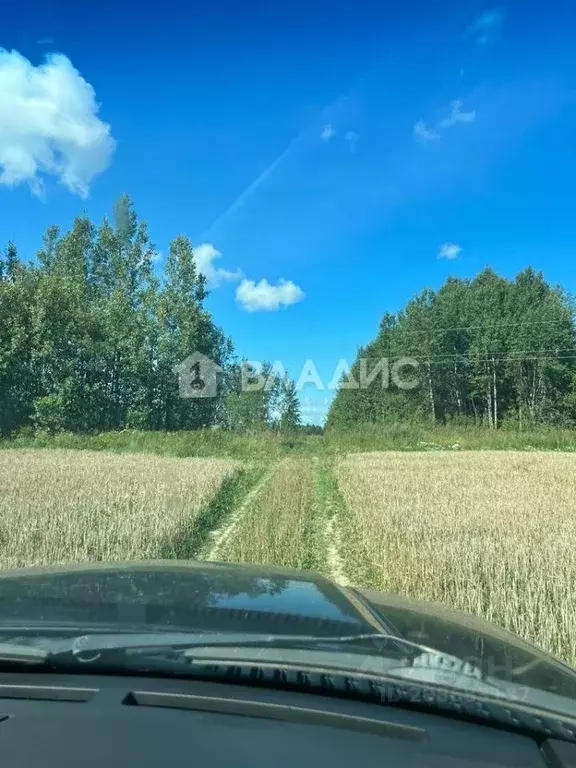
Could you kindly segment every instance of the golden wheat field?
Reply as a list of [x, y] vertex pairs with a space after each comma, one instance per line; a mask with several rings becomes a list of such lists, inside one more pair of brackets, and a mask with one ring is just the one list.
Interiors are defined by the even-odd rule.
[[570, 662], [576, 664], [576, 455], [559, 453], [473, 452], [465, 453], [381, 453], [350, 455], [339, 462], [336, 471], [346, 510], [344, 524], [354, 556], [348, 559], [351, 580], [383, 590], [444, 603], [488, 618]]
[[0, 452], [0, 568], [87, 561], [126, 560], [157, 557], [200, 511], [218, 490], [223, 480], [239, 469], [239, 462], [217, 459], [178, 459], [147, 455], [120, 455], [78, 451], [11, 450]]

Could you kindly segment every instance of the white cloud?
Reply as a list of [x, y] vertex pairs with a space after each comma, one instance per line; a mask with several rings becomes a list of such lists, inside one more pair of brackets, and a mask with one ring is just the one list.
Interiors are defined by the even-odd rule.
[[440, 139], [440, 134], [435, 130], [429, 129], [424, 121], [420, 120], [415, 124], [413, 131], [415, 138], [425, 143], [430, 141], [434, 141]]
[[449, 104], [450, 112], [448, 116], [440, 121], [435, 127], [428, 127], [428, 124], [421, 119], [414, 125], [413, 132], [414, 137], [422, 143], [425, 144], [432, 141], [436, 141], [440, 139], [443, 131], [459, 123], [472, 123], [476, 118], [476, 111], [472, 110], [465, 112], [462, 111], [462, 100], [456, 99]]
[[282, 307], [297, 303], [303, 299], [305, 295], [301, 288], [291, 281], [280, 280], [277, 285], [271, 285], [265, 278], [257, 282], [245, 279], [237, 286], [236, 298], [242, 308], [250, 312], [261, 311], [275, 311]]
[[455, 100], [450, 104], [451, 112], [449, 116], [441, 121], [440, 126], [442, 128], [447, 128], [459, 123], [469, 123], [474, 121], [476, 117], [476, 111], [472, 110], [468, 112], [462, 112], [462, 100]]
[[454, 260], [459, 256], [463, 249], [460, 245], [451, 242], [447, 242], [442, 244], [439, 249], [438, 258], [450, 260]]
[[8, 52], [0, 47], [0, 185], [13, 186], [28, 182], [33, 193], [42, 197], [44, 189], [43, 175], [54, 176], [72, 192], [83, 198], [87, 197], [91, 181], [108, 167], [116, 144], [111, 135], [110, 126], [100, 120], [97, 115], [99, 109], [92, 86], [82, 78], [66, 56], [59, 54], [49, 54], [44, 64], [35, 66], [16, 51]]
[[327, 142], [335, 136], [336, 132], [331, 124], [323, 125], [320, 135], [321, 141]]
[[500, 36], [504, 18], [504, 10], [501, 8], [495, 8], [484, 12], [477, 17], [466, 31], [466, 34], [473, 38], [474, 42], [478, 45], [483, 46], [489, 45], [497, 41]]
[[221, 252], [216, 249], [211, 243], [204, 243], [194, 248], [194, 256], [198, 269], [214, 287], [218, 287], [223, 282], [240, 280], [243, 276], [242, 270], [231, 271], [213, 266], [213, 262], [222, 256]]
[[349, 144], [351, 153], [356, 150], [356, 146], [359, 139], [359, 134], [353, 131], [348, 131], [344, 137], [345, 141]]
[[240, 268], [233, 271], [216, 267], [213, 263], [223, 255], [216, 249], [212, 243], [203, 243], [194, 248], [194, 256], [198, 270], [204, 275], [212, 287], [219, 287], [223, 282], [241, 281], [236, 289], [236, 300], [242, 308], [249, 312], [264, 311], [274, 311], [284, 306], [288, 306], [301, 301], [304, 297], [303, 291], [291, 281], [281, 280], [275, 285], [271, 285], [265, 278], [257, 282], [246, 278]]

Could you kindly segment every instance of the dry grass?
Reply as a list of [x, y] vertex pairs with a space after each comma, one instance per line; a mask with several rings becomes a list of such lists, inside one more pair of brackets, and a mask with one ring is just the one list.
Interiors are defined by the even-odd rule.
[[221, 560], [251, 563], [273, 564], [301, 568], [314, 568], [314, 535], [315, 473], [310, 461], [301, 459], [283, 459], [276, 467], [271, 477], [248, 505], [232, 536], [218, 555]]
[[237, 461], [213, 459], [178, 459], [144, 455], [109, 455], [97, 452], [22, 450], [0, 451], [0, 568], [85, 561], [124, 560], [156, 557], [166, 543], [189, 523], [214, 496], [224, 479], [241, 466]]
[[576, 455], [556, 453], [479, 452], [462, 454], [428, 453], [422, 454], [380, 453], [351, 455], [339, 462], [336, 472], [348, 509], [348, 522], [356, 550], [349, 568], [356, 581], [375, 588], [444, 603], [486, 617], [575, 665], [576, 661], [576, 612], [573, 605], [576, 592]]

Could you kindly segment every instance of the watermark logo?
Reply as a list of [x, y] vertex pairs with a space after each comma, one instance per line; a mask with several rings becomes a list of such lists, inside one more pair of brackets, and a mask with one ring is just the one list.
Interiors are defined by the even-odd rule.
[[[340, 389], [351, 389], [360, 390], [375, 387], [405, 391], [413, 390], [420, 385], [418, 360], [410, 357], [393, 358], [360, 358], [354, 368], [344, 359], [339, 359], [328, 380], [322, 378], [314, 361], [310, 359], [305, 361], [295, 381], [295, 388], [299, 393], [306, 387], [311, 387], [319, 391], [334, 391]], [[201, 353], [196, 352], [190, 355], [172, 369], [178, 375], [180, 396], [184, 398], [205, 397], [216, 397], [218, 389], [218, 375], [223, 371], [219, 365]], [[279, 380], [283, 379], [287, 374], [287, 370], [282, 361], [276, 360], [270, 365], [265, 366], [259, 361], [244, 361], [240, 366], [240, 386], [242, 392], [271, 391]]]
[[223, 370], [218, 364], [200, 352], [195, 352], [173, 367], [173, 372], [178, 376], [179, 394], [180, 398], [216, 398], [218, 391], [218, 376]]

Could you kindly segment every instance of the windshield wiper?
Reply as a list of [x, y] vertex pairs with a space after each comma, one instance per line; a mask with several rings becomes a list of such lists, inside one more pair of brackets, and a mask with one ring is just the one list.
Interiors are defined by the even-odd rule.
[[335, 650], [356, 645], [363, 645], [357, 650], [366, 653], [382, 651], [394, 645], [415, 651], [419, 654], [425, 653], [446, 657], [444, 653], [420, 644], [390, 634], [372, 633], [331, 637], [309, 635], [248, 634], [244, 633], [209, 634], [179, 633], [120, 633], [116, 634], [93, 634], [77, 636], [72, 638], [32, 638], [26, 642], [10, 643], [0, 643], [0, 661], [27, 664], [46, 664], [67, 659], [87, 664], [107, 659], [110, 654], [131, 656], [162, 655], [169, 658], [193, 656], [198, 649], [225, 648], [240, 650], [244, 648], [324, 649]]
[[[294, 676], [285, 685], [302, 685], [296, 674], [303, 668], [324, 667], [322, 678], [327, 674], [343, 696], [361, 696], [384, 703], [389, 701], [444, 713], [477, 722], [497, 723], [508, 729], [521, 728], [546, 738], [553, 734], [564, 740], [569, 732], [573, 741], [574, 716], [572, 712], [542, 705], [538, 691], [526, 699], [526, 689], [516, 685], [496, 688], [493, 680], [484, 677], [475, 666], [466, 661], [391, 634], [378, 633], [325, 637], [296, 635], [169, 633], [139, 633], [98, 634], [56, 638], [20, 635], [11, 642], [6, 636], [0, 639], [0, 661], [16, 667], [26, 666], [45, 671], [75, 672], [80, 662], [90, 668], [92, 662], [97, 662], [90, 671], [138, 674], [144, 672], [183, 674], [183, 664], [190, 668], [190, 675], [227, 680], [232, 673], [227, 667], [234, 665], [234, 679], [255, 684], [251, 668], [283, 668]], [[268, 663], [265, 652], [257, 656], [255, 652], [274, 647], [279, 650], [295, 650], [299, 658], [285, 664], [278, 654], [271, 653]], [[385, 654], [385, 648], [395, 645], [410, 650], [403, 659]], [[270, 671], [259, 684], [276, 687], [282, 684]], [[378, 670], [364, 662], [369, 658], [393, 663]], [[315, 652], [327, 650], [322, 659], [304, 659], [306, 649]], [[328, 690], [323, 679], [309, 684], [320, 692]], [[338, 664], [338, 651], [351, 653], [345, 665]], [[200, 668], [210, 662], [220, 668], [206, 672]], [[217, 648], [230, 649], [230, 656], [216, 653]], [[325, 661], [334, 651], [334, 667]], [[483, 703], [483, 696], [489, 696], [489, 710]], [[446, 664], [453, 679], [445, 679]], [[211, 647], [218, 658], [208, 659]], [[511, 725], [511, 711], [519, 721]], [[354, 680], [354, 689], [349, 686], [349, 674]], [[477, 679], [465, 681], [468, 675]], [[353, 658], [358, 653], [358, 665]]]
[[[283, 666], [287, 663], [298, 668], [319, 667], [332, 668], [325, 655], [321, 662], [317, 655], [309, 659], [301, 655], [304, 651], [334, 653], [334, 669], [379, 676], [385, 674], [417, 682], [443, 682], [450, 687], [475, 685], [479, 691], [490, 692], [480, 668], [470, 662], [392, 634], [372, 633], [327, 637], [308, 635], [251, 634], [242, 633], [121, 633], [83, 635], [66, 638], [18, 638], [22, 643], [0, 643], [0, 661], [18, 665], [38, 665], [50, 668], [69, 669], [77, 664], [135, 670], [146, 667], [153, 662], [165, 666], [175, 662], [191, 666], [226, 665]], [[380, 669], [372, 664], [362, 663], [369, 658], [394, 662]], [[408, 649], [411, 653], [399, 657], [389, 653], [391, 647]], [[282, 658], [277, 651], [299, 651], [299, 658]], [[344, 652], [354, 654], [344, 661], [335, 655]], [[276, 649], [276, 653], [266, 656], [266, 649]]]

